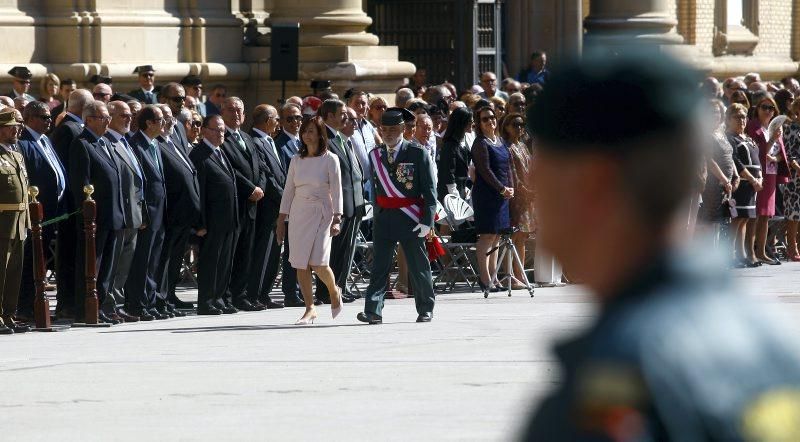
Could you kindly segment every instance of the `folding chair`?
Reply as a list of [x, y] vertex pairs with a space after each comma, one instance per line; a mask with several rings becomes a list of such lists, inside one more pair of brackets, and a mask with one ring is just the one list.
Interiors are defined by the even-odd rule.
[[[472, 291], [477, 282], [478, 277], [469, 254], [474, 248], [474, 243], [454, 243], [451, 236], [443, 236], [443, 246], [449, 259], [446, 264], [441, 260], [437, 260], [442, 269], [435, 282], [437, 282], [446, 275], [454, 273], [459, 276]], [[470, 219], [474, 216], [474, 210], [464, 199], [451, 194], [444, 196], [443, 203], [437, 207], [437, 212], [441, 214], [436, 222], [441, 225], [447, 225], [452, 230]], [[453, 290], [457, 282], [455, 278], [445, 282], [445, 290]], [[443, 211], [439, 212], [438, 207]]]

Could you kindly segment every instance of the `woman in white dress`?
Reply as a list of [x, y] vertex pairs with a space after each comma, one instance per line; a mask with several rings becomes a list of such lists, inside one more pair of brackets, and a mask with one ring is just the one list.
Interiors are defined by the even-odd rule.
[[297, 271], [297, 277], [306, 308], [305, 314], [295, 323], [301, 325], [313, 323], [317, 316], [313, 302], [312, 283], [312, 269], [328, 288], [328, 292], [336, 295], [331, 297], [331, 308], [333, 319], [341, 312], [342, 306], [341, 290], [336, 285], [334, 276], [328, 264], [332, 237], [338, 235], [341, 227], [342, 201], [341, 179], [338, 158], [328, 151], [324, 127], [319, 119], [313, 118], [304, 122], [300, 129], [301, 147], [298, 154], [291, 161], [281, 202], [276, 231], [278, 242], [282, 243], [286, 233], [285, 221], [288, 216], [289, 254], [289, 261]]

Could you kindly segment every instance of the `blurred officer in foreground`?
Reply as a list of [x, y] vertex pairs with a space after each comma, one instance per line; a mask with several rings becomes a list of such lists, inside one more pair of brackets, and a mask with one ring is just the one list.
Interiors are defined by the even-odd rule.
[[689, 196], [705, 133], [698, 111], [697, 77], [678, 62], [661, 53], [656, 59], [628, 55], [571, 66], [554, 75], [528, 116], [529, 128], [538, 145], [534, 177], [537, 194], [538, 240], [590, 289], [600, 306], [599, 318], [586, 332], [554, 349], [562, 367], [562, 384], [539, 407], [522, 436], [526, 440], [546, 441], [577, 440], [800, 440], [800, 361], [783, 334], [760, 313], [759, 307], [737, 293], [714, 261], [679, 249], [670, 236], [674, 220]]

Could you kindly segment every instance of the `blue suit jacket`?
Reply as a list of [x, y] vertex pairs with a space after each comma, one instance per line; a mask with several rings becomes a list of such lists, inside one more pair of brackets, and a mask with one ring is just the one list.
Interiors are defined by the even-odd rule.
[[[47, 159], [41, 147], [37, 144], [29, 130], [25, 127], [17, 145], [25, 160], [25, 165], [28, 172], [29, 186], [36, 186], [39, 190], [38, 200], [43, 204], [45, 221], [66, 212], [67, 204], [67, 195], [66, 188], [62, 201], [58, 200], [57, 176]], [[63, 174], [65, 181], [67, 180], [67, 171], [56, 154], [55, 159]], [[64, 182], [65, 187], [68, 187], [68, 183]]]
[[[147, 185], [145, 187], [145, 200], [150, 223], [149, 226], [152, 230], [158, 230], [162, 228], [166, 209], [166, 189], [164, 177], [162, 171], [155, 162], [149, 150], [149, 146], [147, 140], [141, 132], [138, 132], [130, 138], [129, 143], [136, 156], [143, 171]], [[160, 149], [156, 139], [156, 152], [158, 156], [160, 164], [164, 164]]]

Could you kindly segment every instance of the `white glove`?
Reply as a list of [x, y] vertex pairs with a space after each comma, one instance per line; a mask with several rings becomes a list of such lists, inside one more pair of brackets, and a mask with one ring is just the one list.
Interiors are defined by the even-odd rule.
[[456, 184], [448, 184], [446, 185], [448, 194], [451, 194], [460, 197]]
[[412, 231], [419, 231], [418, 237], [423, 238], [427, 236], [430, 232], [431, 231], [431, 227], [422, 224], [418, 224]]

